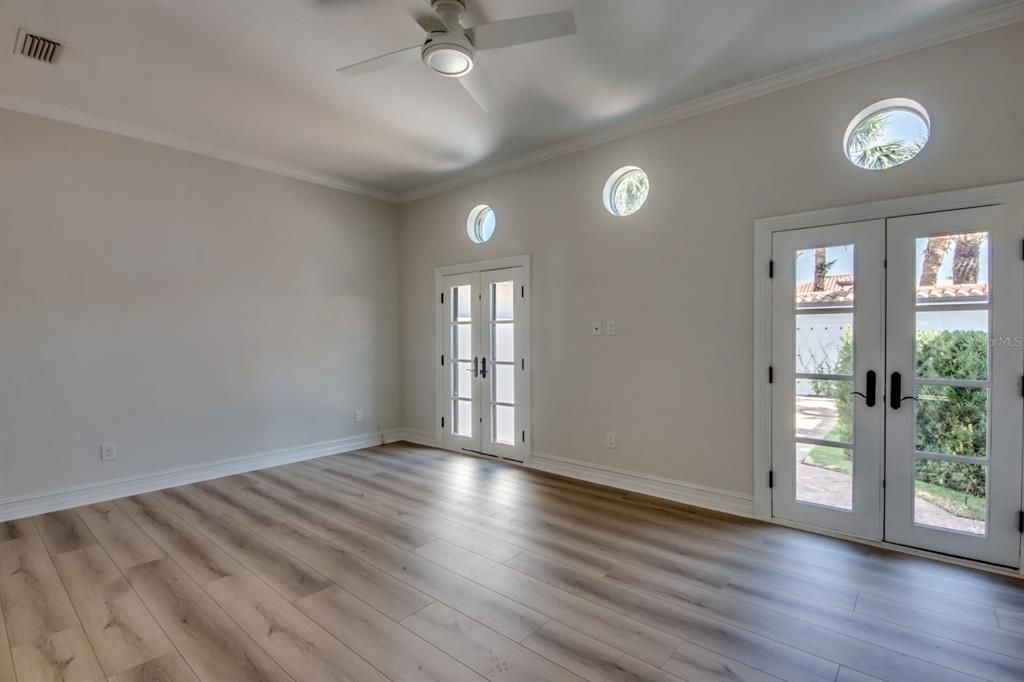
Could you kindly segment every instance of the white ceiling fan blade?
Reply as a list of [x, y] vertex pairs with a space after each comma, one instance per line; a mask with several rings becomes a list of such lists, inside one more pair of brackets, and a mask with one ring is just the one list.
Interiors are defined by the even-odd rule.
[[411, 47], [389, 53], [345, 67], [339, 68], [338, 72], [350, 77], [355, 77], [409, 63], [421, 61], [421, 45]]
[[472, 70], [465, 76], [458, 78], [460, 83], [484, 111], [492, 111], [496, 109], [499, 101], [497, 90], [478, 62], [477, 62]]
[[571, 10], [504, 20], [481, 25], [468, 30], [467, 34], [477, 50], [486, 50], [523, 44], [577, 33], [574, 17]]

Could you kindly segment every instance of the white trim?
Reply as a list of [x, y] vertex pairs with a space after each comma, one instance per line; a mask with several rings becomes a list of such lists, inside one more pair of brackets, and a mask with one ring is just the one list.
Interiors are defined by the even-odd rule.
[[0, 522], [154, 491], [325, 456], [380, 445], [382, 441], [382, 433], [370, 433], [334, 440], [250, 455], [149, 474], [101, 482], [30, 495], [0, 500]]
[[69, 108], [43, 102], [23, 96], [0, 92], [0, 108], [76, 125], [201, 155], [234, 164], [394, 203], [399, 199], [396, 194], [341, 178], [238, 152], [212, 144], [198, 141], [149, 128], [90, 114]]
[[1024, 20], [1024, 2], [1018, 1], [965, 16], [890, 41], [859, 49], [799, 66], [682, 103], [650, 115], [632, 118], [628, 121], [593, 134], [580, 136], [483, 168], [476, 168], [454, 178], [399, 194], [398, 202], [406, 203], [477, 181], [567, 155], [645, 131], [848, 70]]
[[751, 496], [706, 486], [688, 483], [672, 479], [629, 471], [568, 458], [533, 452], [525, 466], [541, 471], [648, 495], [684, 504], [745, 517], [753, 517], [753, 501]]
[[[971, 188], [893, 199], [755, 220], [754, 228], [755, 249], [754, 254], [754, 350], [753, 389], [754, 406], [754, 509], [756, 518], [773, 523], [782, 523], [771, 514], [771, 491], [768, 487], [768, 472], [771, 466], [771, 392], [767, 381], [768, 369], [771, 363], [771, 285], [768, 275], [772, 236], [774, 232], [898, 217], [916, 214], [1024, 202], [1024, 181]], [[948, 560], [949, 558], [919, 550], [910, 553]], [[905, 547], [882, 541], [879, 545], [907, 552]], [[1022, 547], [1021, 569], [1012, 573], [1019, 576], [1024, 575], [1024, 547]], [[986, 568], [986, 564], [964, 560], [965, 565]], [[831, 535], [827, 530], [800, 526], [804, 529]], [[871, 540], [856, 537], [858, 541], [874, 544]]]
[[434, 433], [415, 429], [401, 428], [386, 431], [384, 434], [384, 443], [390, 443], [404, 441], [427, 447], [431, 447], [444, 449], [438, 441]]

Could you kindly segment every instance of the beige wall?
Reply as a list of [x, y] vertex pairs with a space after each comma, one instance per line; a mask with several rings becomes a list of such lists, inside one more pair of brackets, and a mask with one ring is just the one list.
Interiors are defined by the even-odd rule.
[[[401, 208], [402, 422], [406, 428], [434, 431], [434, 267], [526, 253], [532, 255], [533, 450], [741, 493], [752, 494], [753, 222], [756, 218], [923, 193], [1024, 179], [1024, 24], [1018, 24], [846, 72], [408, 204]], [[882, 173], [854, 169], [841, 154], [841, 136], [853, 115], [875, 101], [899, 95], [923, 103], [933, 117], [932, 141], [914, 162]], [[613, 218], [603, 209], [600, 193], [608, 174], [624, 164], [638, 164], [650, 174], [651, 194], [646, 206], [632, 218]], [[499, 222], [497, 235], [487, 245], [473, 245], [465, 234], [465, 216], [479, 202], [495, 208]], [[618, 319], [617, 337], [590, 337], [590, 319]], [[603, 446], [606, 431], [617, 431], [618, 448], [610, 451]]]
[[[382, 202], [108, 134], [0, 110], [0, 500], [374, 432], [398, 423], [397, 207]], [[116, 440], [119, 459], [100, 463], [100, 444]], [[355, 409], [364, 410], [364, 422], [353, 423]]]

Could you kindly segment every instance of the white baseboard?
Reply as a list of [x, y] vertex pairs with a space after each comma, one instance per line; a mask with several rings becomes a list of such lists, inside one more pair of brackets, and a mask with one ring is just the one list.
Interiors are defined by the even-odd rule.
[[651, 475], [638, 473], [577, 460], [534, 452], [526, 465], [532, 468], [577, 479], [639, 493], [698, 507], [751, 518], [754, 514], [752, 496]]
[[426, 431], [404, 428], [398, 428], [389, 430], [384, 432], [384, 443], [390, 443], [404, 441], [428, 447], [442, 447], [437, 439], [436, 434]]
[[381, 444], [385, 435], [381, 433], [371, 433], [329, 441], [233, 458], [216, 462], [69, 488], [26, 496], [0, 500], [0, 522], [153, 491], [281, 465], [369, 447]]

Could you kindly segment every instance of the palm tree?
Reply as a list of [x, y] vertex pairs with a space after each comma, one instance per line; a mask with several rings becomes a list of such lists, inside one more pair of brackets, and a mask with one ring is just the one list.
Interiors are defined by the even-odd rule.
[[848, 148], [851, 158], [858, 167], [869, 169], [886, 169], [907, 161], [918, 153], [924, 145], [921, 141], [908, 142], [904, 140], [893, 140], [879, 144], [874, 144], [885, 135], [889, 121], [889, 114], [882, 114], [868, 118], [853, 131]]
[[954, 284], [977, 283], [979, 272], [979, 254], [981, 245], [986, 237], [985, 233], [957, 235], [954, 250], [953, 275]]
[[947, 235], [945, 236], [929, 237], [926, 248], [919, 282], [919, 286], [934, 286], [937, 282], [937, 277], [938, 273], [947, 252], [954, 237]]

